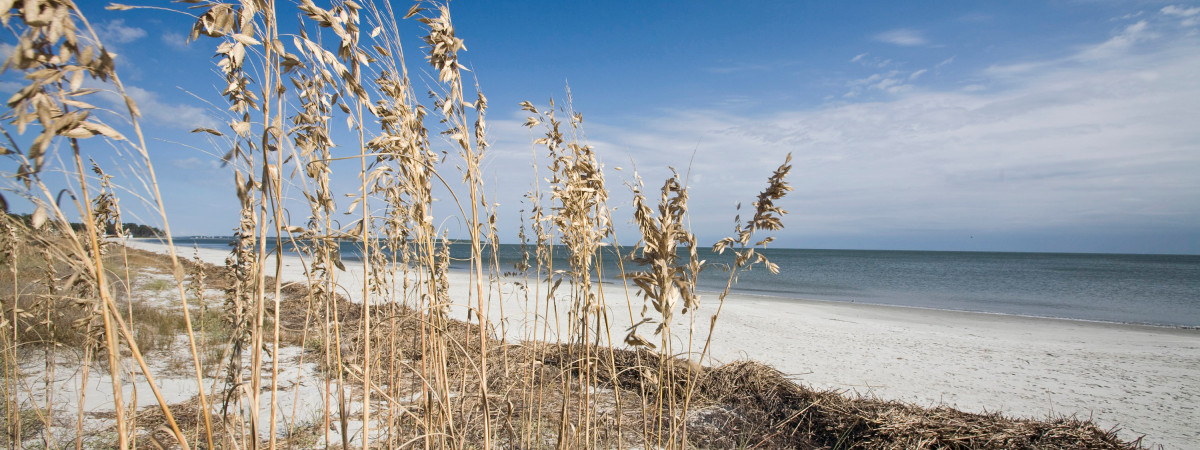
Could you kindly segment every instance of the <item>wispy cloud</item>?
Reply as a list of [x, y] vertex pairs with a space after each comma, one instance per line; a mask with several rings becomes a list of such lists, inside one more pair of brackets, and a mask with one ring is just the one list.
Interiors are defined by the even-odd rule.
[[1156, 34], [1148, 31], [1148, 27], [1149, 23], [1144, 19], [1126, 27], [1119, 33], [1103, 43], [1089, 48], [1077, 55], [1078, 58], [1085, 59], [1097, 59], [1108, 58], [1114, 56], [1118, 53], [1124, 52], [1137, 43], [1156, 37]]
[[[162, 101], [157, 93], [134, 86], [126, 86], [126, 91], [136, 104], [141, 113], [144, 120], [160, 125], [183, 130], [188, 130], [200, 127], [217, 128], [219, 124], [205, 109], [185, 104], [176, 104]], [[104, 90], [99, 94], [111, 104], [113, 108], [124, 110], [124, 101], [116, 94], [109, 90]]]
[[843, 94], [843, 98], [856, 98], [870, 90], [891, 94], [899, 94], [914, 88], [913, 82], [927, 73], [929, 69], [920, 69], [913, 71], [892, 70], [873, 74], [866, 77], [851, 80], [845, 83], [849, 90]]
[[180, 33], [168, 32], [164, 32], [161, 37], [163, 42], [169, 46], [176, 49], [186, 49], [188, 48], [186, 35]]
[[1029, 74], [1053, 69], [1066, 63], [1099, 63], [1129, 56], [1139, 44], [1163, 40], [1163, 34], [1153, 29], [1152, 21], [1143, 19], [1124, 27], [1110, 38], [1100, 43], [1083, 47], [1080, 51], [1062, 58], [1051, 60], [1022, 61], [990, 66], [984, 72], [987, 76], [1000, 77], [1025, 76]]
[[151, 120], [164, 125], [176, 127], [182, 129], [192, 129], [196, 127], [208, 127], [213, 128], [218, 126], [217, 121], [211, 117], [205, 109], [185, 104], [174, 104], [161, 101], [156, 93], [136, 87], [129, 87], [127, 90], [129, 94], [138, 104], [143, 114]]
[[1145, 11], [1136, 11], [1138, 12], [1125, 14], [1119, 17], [1111, 19], [1111, 21], [1123, 21], [1132, 19], [1140, 17], [1144, 15]]
[[879, 69], [887, 68], [896, 64], [892, 59], [881, 58], [877, 56], [873, 56], [868, 53], [862, 53], [857, 55], [848, 62], [852, 63], [856, 63], [864, 67]]
[[856, 97], [864, 92], [864, 90], [876, 90], [893, 94], [905, 91], [912, 87], [906, 81], [910, 81], [921, 75], [924, 71], [919, 71], [909, 75], [904, 74], [897, 70], [893, 70], [883, 73], [879, 73], [873, 74], [867, 77], [856, 79], [847, 82], [847, 87], [851, 89], [844, 96], [848, 98]]
[[1200, 24], [1200, 7], [1194, 7], [1190, 8], [1173, 5], [1169, 5], [1159, 10], [1162, 14], [1183, 19], [1179, 24], [1186, 27], [1195, 26]]
[[[720, 234], [728, 219], [719, 205], [732, 205], [759, 190], [760, 179], [788, 152], [794, 153], [796, 194], [784, 207], [798, 213], [792, 232], [802, 235], [887, 235], [898, 230], [979, 230], [1014, 233], [1049, 231], [1078, 234], [1119, 230], [1194, 230], [1200, 219], [1200, 177], [1200, 130], [1193, 125], [1195, 105], [1200, 102], [1200, 83], [1193, 74], [1200, 63], [1200, 43], [1195, 39], [1147, 38], [1119, 51], [1096, 53], [1095, 48], [1114, 48], [1110, 39], [1058, 60], [1012, 62], [1026, 70], [1005, 72], [1003, 88], [968, 90], [956, 88], [907, 90], [881, 101], [836, 104], [814, 110], [782, 110], [750, 116], [715, 110], [671, 111], [633, 126], [588, 125], [592, 141], [612, 162], [634, 154], [643, 166], [689, 160], [693, 151], [698, 152], [691, 170], [694, 182], [692, 198], [714, 207], [695, 208], [694, 225], [701, 235]], [[854, 82], [866, 89], [895, 89], [920, 72], [884, 72]], [[1121, 30], [1117, 36], [1151, 36], [1152, 26], [1142, 25]], [[973, 75], [984, 79], [996, 75], [994, 70]]]
[[191, 171], [196, 170], [218, 170], [222, 169], [220, 160], [216, 158], [209, 158], [189, 157], [171, 161], [171, 165], [177, 168]]
[[928, 40], [921, 31], [907, 28], [900, 28], [880, 33], [874, 36], [874, 40], [900, 46], [918, 46], [928, 44]]
[[97, 31], [102, 41], [108, 44], [123, 44], [132, 42], [147, 36], [147, 32], [143, 29], [135, 27], [126, 26], [123, 19], [116, 19], [104, 23], [99, 26]]
[[1021, 61], [989, 66], [983, 72], [983, 74], [992, 77], [1021, 76], [1043, 70], [1053, 65], [1061, 63], [1061, 61]]

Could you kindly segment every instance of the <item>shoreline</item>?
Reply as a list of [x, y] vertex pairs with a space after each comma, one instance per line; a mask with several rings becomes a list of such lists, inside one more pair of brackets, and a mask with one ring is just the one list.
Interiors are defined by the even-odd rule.
[[[1200, 331], [1200, 326], [1160, 324], [1133, 322], [1121, 322], [1032, 315], [997, 312], [938, 308], [908, 305], [900, 305], [866, 302], [859, 302], [799, 297], [791, 297], [763, 294], [759, 294], [742, 291], [731, 291], [730, 295], [737, 295], [778, 302], [786, 304], [794, 302], [799, 303], [811, 302], [816, 303], [840, 305], [905, 309], [974, 315], [983, 315], [1003, 317], [1018, 319], [1028, 319], [1061, 322], [1077, 322], [1086, 324], [1107, 325], [1122, 327], [1144, 328], [1160, 330]], [[719, 292], [697, 290], [698, 293], [719, 295]]]
[[[1139, 324], [1127, 324], [821, 300], [784, 298], [733, 292], [728, 296], [715, 329], [706, 365], [718, 365], [746, 358], [761, 361], [810, 386], [926, 406], [943, 405], [975, 413], [999, 412], [1008, 416], [1041, 418], [1062, 415], [1092, 418], [1103, 428], [1120, 427], [1122, 438], [1132, 440], [1145, 435], [1145, 443], [1180, 448], [1200, 440], [1200, 407], [1200, 374], [1200, 330]], [[509, 279], [501, 277], [501, 286], [490, 287], [489, 322], [510, 339], [521, 341], [545, 321], [529, 321], [534, 305], [525, 304]], [[687, 331], [693, 319], [697, 354], [708, 333], [708, 320], [717, 307], [716, 294], [702, 293], [701, 306], [694, 314], [677, 314], [672, 322], [679, 349], [686, 348]], [[634, 295], [628, 303], [620, 284], [603, 285], [603, 299], [616, 342], [632, 321], [628, 310], [640, 310], [642, 301]], [[450, 273], [451, 298], [461, 303], [469, 289], [469, 273]], [[350, 287], [361, 281], [362, 267], [351, 265], [337, 276]], [[303, 273], [299, 258], [285, 257], [283, 282]], [[201, 260], [222, 265], [226, 251], [200, 248]], [[130, 243], [133, 248], [163, 252], [165, 244], [145, 240]], [[466, 320], [465, 307], [459, 304], [451, 308], [451, 317]], [[177, 247], [180, 257], [192, 258], [188, 247]], [[350, 289], [353, 302], [362, 294]]]
[[[819, 302], [849, 305], [859, 305], [962, 313], [992, 315], [1008, 317], [1039, 319], [1090, 323], [1167, 329], [1200, 330], [1200, 325], [1185, 325], [1161, 323], [1103, 320], [1016, 313], [960, 309], [953, 309], [924, 306], [882, 303], [869, 301], [854, 301], [826, 299], [787, 295], [787, 292], [749, 289], [740, 289], [735, 285], [729, 294], [786, 302]], [[596, 283], [601, 283], [608, 286], [620, 285], [620, 278], [608, 278], [592, 281]], [[157, 245], [162, 245], [157, 238], [133, 238], [126, 242], [145, 242]], [[700, 287], [695, 292], [707, 296], [716, 296], [720, 294], [720, 290], [709, 290]], [[450, 267], [448, 272], [463, 275], [470, 275], [470, 269]], [[342, 260], [347, 265], [355, 263], [361, 264], [362, 260], [357, 258], [347, 258]], [[1075, 253], [1061, 253], [1069, 255], [1091, 255]], [[201, 247], [206, 250], [225, 251], [205, 247]], [[1010, 253], [1021, 253], [1040, 254], [1029, 252], [1006, 252]], [[295, 255], [285, 255], [285, 258], [295, 258]], [[950, 252], [954, 253], [981, 253], [979, 252]], [[1195, 256], [1193, 255], [1168, 255], [1172, 256]], [[1004, 252], [981, 252], [985, 253], [1006, 253]], [[205, 237], [209, 238], [225, 238], [223, 237]], [[905, 252], [902, 250], [894, 250], [898, 252]], [[514, 278], [505, 276], [504, 279]], [[1133, 254], [1132, 256], [1145, 256]]]

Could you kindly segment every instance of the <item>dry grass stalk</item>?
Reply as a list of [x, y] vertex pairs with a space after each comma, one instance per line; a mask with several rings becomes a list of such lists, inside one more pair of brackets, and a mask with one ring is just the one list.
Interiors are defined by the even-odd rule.
[[[90, 281], [98, 298], [105, 331], [105, 343], [117, 406], [119, 444], [123, 447], [129, 442], [121, 407], [118, 340], [124, 339], [145, 377], [152, 380], [128, 325], [116, 313], [109, 279], [100, 263], [99, 252], [104, 230], [95, 226], [98, 219], [87, 190], [89, 182], [81, 158], [80, 140], [100, 136], [115, 144], [123, 144], [148, 161], [148, 153], [138, 120], [140, 112], [128, 95], [114, 69], [112, 55], [103, 48], [96, 33], [74, 4], [68, 1], [43, 0], [26, 2], [0, 11], [0, 20], [6, 24], [15, 16], [24, 28], [13, 53], [4, 64], [4, 71], [11, 68], [25, 71], [30, 82], [8, 101], [10, 116], [22, 135], [34, 121], [41, 130], [23, 153], [9, 134], [14, 156], [20, 167], [16, 176], [32, 199], [40, 193], [32, 225], [38, 229], [52, 214], [66, 236], [62, 254], [67, 262], [77, 264], [83, 279]], [[69, 228], [63, 212], [39, 177], [52, 142], [61, 137], [70, 147], [77, 177], [77, 188], [85, 200], [75, 204], [86, 225], [82, 234]], [[108, 82], [125, 101], [127, 117], [137, 139], [131, 141], [111, 127], [90, 115], [96, 108], [81, 98], [95, 91], [81, 87], [86, 78]], [[189, 447], [152, 381], [151, 386], [180, 445], [184, 448]], [[155, 188], [153, 169], [146, 171]], [[100, 197], [103, 205], [116, 202]]]
[[[407, 13], [425, 28], [426, 59], [433, 71], [431, 115], [416, 97], [400, 42], [403, 33], [389, 2], [338, 1], [328, 8], [300, 0], [303, 26], [316, 25], [316, 36], [301, 28], [286, 46], [274, 1], [200, 2], [189, 38], [215, 37], [217, 62], [231, 116], [227, 131], [198, 129], [225, 144], [241, 213], [227, 267], [203, 269], [188, 280], [173, 248], [167, 265], [174, 275], [200, 395], [186, 404], [166, 406], [141, 353], [158, 342], [143, 331], [157, 320], [118, 299], [133, 283], [127, 253], [124, 283], [105, 272], [103, 231], [121, 222], [117, 190], [98, 165], [84, 166], [86, 138], [105, 139], [143, 157], [156, 211], [167, 224], [133, 103], [113, 70], [113, 61], [74, 4], [61, 0], [30, 0], [0, 13], [23, 33], [5, 67], [26, 72], [29, 83], [8, 101], [17, 132], [38, 131], [24, 147], [11, 137], [3, 152], [16, 162], [15, 191], [38, 204], [29, 228], [6, 217], [0, 220], [0, 255], [12, 274], [12, 301], [5, 299], [4, 332], [6, 429], [10, 444], [49, 429], [56, 405], [48, 395], [36, 409], [23, 402], [18, 346], [33, 346], [36, 338], [19, 332], [20, 325], [42, 322], [41, 332], [55, 342], [79, 338], [86, 374], [92, 355], [103, 356], [113, 380], [115, 443], [121, 449], [150, 440], [162, 445], [232, 448], [300, 446], [297, 436], [309, 431], [331, 445], [333, 427], [344, 447], [676, 447], [700, 446], [948, 448], [1024, 445], [1036, 439], [1113, 447], [1111, 437], [1079, 423], [1025, 423], [813, 393], [753, 363], [701, 368], [709, 341], [694, 360], [691, 329], [684, 349], [669, 326], [677, 311], [692, 313], [698, 304], [694, 286], [702, 268], [695, 239], [687, 227], [687, 183], [674, 173], [662, 186], [657, 206], [649, 204], [640, 181], [634, 187], [634, 220], [642, 235], [632, 258], [642, 269], [623, 275], [645, 299], [641, 318], [623, 339], [638, 352], [614, 348], [601, 280], [604, 248], [616, 246], [603, 167], [582, 133], [582, 117], [567, 102], [541, 111], [525, 101], [529, 129], [543, 127], [534, 149], [542, 148], [551, 174], [544, 198], [541, 183], [529, 194], [533, 253], [527, 251], [522, 217], [522, 261], [517, 269], [532, 318], [528, 340], [516, 348], [507, 342], [506, 323], [488, 324], [491, 295], [500, 292], [496, 206], [487, 202], [481, 168], [488, 151], [485, 96], [465, 91], [460, 53], [464, 48], [444, 4], [419, 2]], [[279, 350], [284, 344], [317, 347], [326, 399], [313, 430], [290, 422], [282, 432], [275, 407], [260, 417], [259, 398], [281, 399]], [[757, 265], [778, 270], [758, 249], [771, 242], [753, 235], [782, 228], [779, 201], [787, 191], [788, 156], [754, 204], [755, 214], [713, 249], [736, 251], [721, 305], [740, 272]], [[466, 298], [450, 298], [450, 240], [433, 212], [435, 184], [451, 194], [470, 241], [470, 287]], [[131, 140], [96, 118], [81, 83], [89, 78], [108, 83], [126, 100]], [[357, 217], [344, 227], [336, 221], [335, 164], [358, 159], [359, 186], [347, 209]], [[123, 367], [135, 362], [160, 401], [157, 411], [135, 411], [120, 390], [134, 374]], [[40, 178], [56, 150], [71, 163], [73, 201], [62, 203]], [[281, 282], [283, 247], [293, 242], [306, 263], [307, 282], [286, 286]], [[360, 290], [341, 282], [343, 244], [361, 250], [363, 279]], [[302, 225], [287, 223], [284, 191], [298, 184], [310, 215]], [[220, 324], [212, 324], [202, 290], [207, 281], [226, 289]], [[461, 160], [461, 182], [448, 182], [439, 172], [447, 145]], [[338, 148], [330, 131], [333, 118], [346, 118], [355, 135]], [[83, 231], [72, 230], [60, 205], [73, 205], [86, 220]], [[220, 407], [214, 409], [204, 388], [206, 372], [223, 378], [213, 384]], [[454, 302], [469, 309], [469, 324], [449, 317]], [[432, 139], [426, 119], [437, 118], [440, 139]], [[200, 320], [193, 324], [188, 299], [199, 302]], [[338, 294], [352, 290], [362, 295], [359, 305]], [[42, 346], [51, 372], [55, 346]], [[566, 267], [555, 267], [555, 252], [566, 252]], [[641, 326], [653, 326], [658, 340], [638, 333]], [[76, 447], [85, 446], [79, 412]], [[58, 299], [33, 308], [32, 297]], [[709, 338], [722, 309], [710, 318]]]
[[[479, 386], [479, 402], [484, 415], [482, 424], [484, 447], [490, 447], [492, 436], [487, 377], [488, 369], [487, 340], [487, 308], [484, 292], [482, 244], [484, 233], [481, 217], [486, 214], [480, 170], [480, 163], [488, 146], [485, 136], [485, 113], [487, 106], [486, 97], [478, 90], [473, 103], [467, 103], [463, 92], [462, 67], [458, 60], [458, 52], [464, 50], [463, 40], [455, 36], [448, 4], [431, 4], [427, 10], [416, 4], [405, 17], [414, 17], [428, 28], [428, 34], [422, 38], [428, 46], [427, 61], [437, 73], [437, 79], [445, 88], [445, 92], [431, 92], [435, 105], [448, 129], [442, 132], [454, 147], [464, 161], [464, 182], [469, 192], [469, 235], [471, 243], [471, 259], [475, 305], [475, 312], [481, 323], [478, 336], [479, 354], [478, 364], [480, 381]], [[475, 109], [473, 124], [467, 111], [468, 107]], [[437, 14], [425, 14], [434, 10]]]
[[[704, 262], [698, 259], [696, 239], [687, 229], [685, 215], [687, 211], [687, 188], [680, 183], [679, 175], [672, 170], [672, 176], [663, 183], [656, 214], [652, 211], [642, 190], [644, 186], [639, 177], [632, 187], [634, 196], [634, 221], [638, 226], [642, 236], [631, 260], [645, 270], [627, 273], [625, 277], [636, 285], [644, 301], [640, 320], [630, 327], [624, 342], [635, 347], [641, 346], [660, 349], [658, 367], [667, 367], [667, 362], [675, 353], [673, 346], [674, 337], [670, 327], [676, 305], [682, 301], [682, 312], [686, 313], [699, 306], [699, 299], [695, 292], [696, 283]], [[656, 436], [666, 436], [666, 442], [657, 445], [675, 448], [677, 441], [687, 442], [683, 421], [687, 414], [686, 406], [675, 404], [676, 395], [671, 391], [678, 382], [673, 378], [674, 372], [660, 372], [656, 376], [667, 389], [654, 400], [653, 411], [667, 416], [667, 420], [657, 420], [658, 429], [652, 430]], [[660, 336], [660, 346], [656, 347], [653, 342], [636, 332], [642, 324], [656, 325], [653, 334]], [[648, 316], [649, 307], [659, 314], [657, 319]], [[687, 252], [685, 260], [679, 257], [680, 250]], [[685, 352], [691, 353], [689, 329], [689, 345]]]
[[[709, 334], [700, 356], [702, 362], [711, 341], [711, 337], [726, 298], [737, 278], [740, 271], [749, 270], [755, 265], [762, 264], [770, 273], [778, 273], [778, 266], [770, 262], [763, 253], [756, 251], [756, 248], [764, 247], [775, 239], [767, 236], [751, 245], [750, 241], [758, 231], [776, 231], [783, 228], [782, 216], [786, 211], [774, 204], [793, 189], [784, 180], [791, 169], [791, 153], [768, 179], [768, 187], [761, 192], [753, 203], [754, 213], [752, 217], [743, 223], [739, 216], [735, 217], [735, 236], [723, 238], [713, 245], [713, 251], [719, 254], [736, 246], [734, 264], [727, 268], [729, 275], [725, 288], [720, 295], [717, 311], [711, 316]], [[739, 203], [737, 209], [742, 208]]]

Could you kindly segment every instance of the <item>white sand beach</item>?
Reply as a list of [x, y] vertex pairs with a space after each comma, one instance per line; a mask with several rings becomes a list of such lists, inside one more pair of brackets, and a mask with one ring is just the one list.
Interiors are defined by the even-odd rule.
[[[713, 336], [709, 365], [747, 359], [764, 362], [808, 385], [929, 406], [941, 404], [972, 412], [1000, 412], [1010, 416], [1044, 418], [1048, 415], [1070, 415], [1092, 419], [1105, 428], [1119, 426], [1125, 440], [1145, 436], [1144, 443], [1172, 448], [1195, 448], [1200, 442], [1200, 337], [1200, 330], [1114, 324], [934, 310], [735, 295], [729, 295]], [[489, 315], [494, 326], [504, 328], [508, 339], [522, 340], [528, 320], [521, 292], [508, 280], [490, 290], [504, 301], [491, 301]], [[605, 298], [612, 321], [613, 340], [621, 340], [630, 320], [622, 286], [605, 284]], [[708, 294], [695, 314], [695, 351], [702, 347], [710, 315], [716, 310], [717, 295]], [[181, 257], [196, 255], [212, 264], [222, 264], [227, 253], [215, 250], [179, 248]], [[464, 298], [471, 279], [467, 273], [453, 273], [450, 290], [457, 304]], [[283, 281], [304, 280], [301, 262], [296, 258], [285, 258]], [[347, 271], [339, 275], [353, 293], [363, 270], [348, 263]], [[163, 253], [166, 247], [154, 241], [134, 240], [129, 246]], [[677, 316], [672, 328], [686, 338], [689, 315]], [[635, 315], [641, 308], [641, 300], [633, 297]], [[455, 310], [457, 318], [466, 319], [464, 307]], [[684, 340], [675, 349], [687, 348]]]

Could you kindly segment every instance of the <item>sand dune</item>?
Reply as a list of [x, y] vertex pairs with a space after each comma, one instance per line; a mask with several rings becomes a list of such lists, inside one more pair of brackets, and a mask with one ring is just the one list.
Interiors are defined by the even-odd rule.
[[[1189, 449], [1200, 443], [1200, 370], [1200, 330], [1114, 324], [818, 301], [805, 301], [734, 294], [728, 298], [716, 329], [707, 365], [745, 359], [763, 361], [813, 387], [841, 390], [886, 399], [897, 399], [925, 406], [942, 404], [973, 412], [1001, 412], [1007, 415], [1039, 418], [1051, 415], [1074, 415], [1095, 420], [1100, 426], [1122, 428], [1121, 436], [1129, 440], [1145, 435], [1144, 443]], [[531, 319], [535, 312], [526, 306], [524, 294], [511, 280], [493, 286], [488, 314], [493, 325], [511, 340], [525, 339], [540, 322]], [[631, 319], [623, 286], [606, 283], [604, 297], [612, 322], [613, 341], [621, 340]], [[695, 316], [695, 349], [702, 347], [709, 316], [716, 310], [716, 294], [707, 294]], [[470, 280], [467, 273], [453, 273], [450, 290], [456, 302], [466, 298]], [[284, 281], [304, 280], [301, 261], [285, 257]], [[685, 348], [690, 316], [682, 315], [672, 325], [679, 339], [676, 349]], [[349, 263], [342, 279], [347, 286], [356, 286], [363, 270]], [[200, 249], [198, 255], [208, 262], [222, 265], [226, 252]], [[163, 245], [150, 241], [136, 241], [132, 247], [164, 252]], [[466, 319], [466, 309], [460, 305], [453, 311], [457, 318]], [[634, 314], [641, 309], [640, 300], [635, 298]], [[191, 249], [181, 249], [183, 255], [192, 255]], [[536, 313], [545, 318], [542, 304]]]

